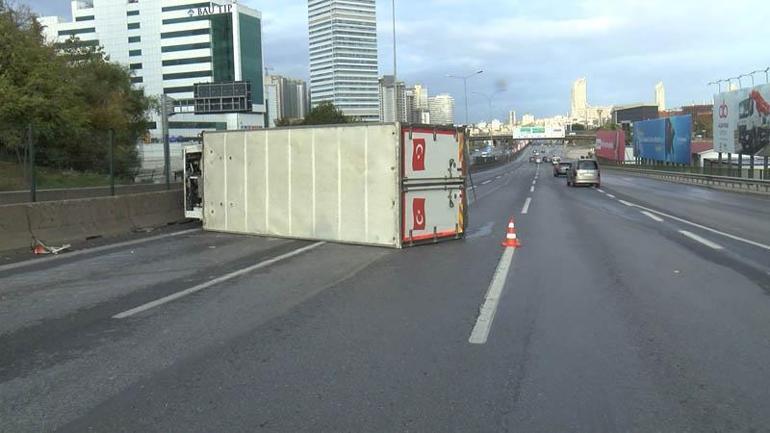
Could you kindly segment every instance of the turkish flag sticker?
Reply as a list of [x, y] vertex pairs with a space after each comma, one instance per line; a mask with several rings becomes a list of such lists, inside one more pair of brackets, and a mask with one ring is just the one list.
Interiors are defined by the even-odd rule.
[[426, 143], [425, 138], [414, 138], [413, 141], [412, 168], [413, 171], [425, 171], [425, 165]]
[[425, 228], [426, 217], [425, 214], [425, 198], [414, 198], [412, 203], [413, 219], [413, 230], [424, 230]]

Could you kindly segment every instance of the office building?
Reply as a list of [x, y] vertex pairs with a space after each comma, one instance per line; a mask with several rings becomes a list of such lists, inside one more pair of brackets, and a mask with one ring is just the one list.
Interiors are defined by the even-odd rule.
[[[406, 99], [404, 82], [400, 81], [394, 83], [394, 77], [391, 75], [386, 75], [379, 79], [379, 119], [383, 122], [392, 122], [397, 121], [402, 122], [406, 122], [408, 118], [406, 108]], [[397, 105], [396, 111], [394, 111], [394, 97]], [[397, 115], [394, 120], [394, 113]]]
[[310, 99], [313, 106], [330, 101], [346, 115], [365, 121], [378, 121], [380, 117], [379, 100], [377, 39], [376, 26], [376, 6], [374, 0], [308, 0], [309, 49], [310, 55]]
[[657, 105], [659, 111], [666, 111], [666, 105], [665, 88], [663, 82], [658, 82], [655, 87], [655, 102]]
[[412, 89], [407, 88], [404, 92], [404, 103], [405, 107], [404, 107], [406, 115], [406, 121], [409, 123], [419, 123], [415, 119], [415, 113], [414, 106], [415, 100], [413, 87]]
[[269, 75], [265, 77], [266, 100], [269, 123], [268, 124], [269, 128], [275, 126], [275, 122], [281, 119], [293, 121], [304, 119], [308, 111], [307, 86], [304, 80], [289, 78], [278, 75]]
[[587, 96], [587, 82], [586, 78], [579, 78], [573, 83], [571, 93], [571, 104], [570, 115], [574, 118], [584, 118], [587, 107], [588, 109]]
[[511, 127], [517, 124], [517, 118], [516, 111], [509, 111], [509, 118], [508, 123]]
[[604, 124], [609, 117], [612, 110], [612, 106], [592, 106], [588, 103], [587, 94], [587, 82], [586, 78], [579, 78], [572, 84], [570, 107], [570, 123], [576, 123], [584, 125], [588, 127], [596, 127]]
[[454, 100], [452, 96], [448, 94], [440, 94], [433, 97], [429, 97], [428, 100], [430, 117], [429, 119], [431, 124], [440, 125], [450, 125], [454, 124]]
[[630, 125], [637, 121], [655, 119], [659, 117], [659, 110], [657, 104], [639, 104], [620, 105], [613, 107], [611, 114], [613, 123], [618, 124], [625, 124]]
[[[202, 3], [198, 0], [121, 0], [76, 0], [71, 2], [72, 21], [67, 21], [57, 17], [43, 17], [38, 20], [44, 27], [44, 34], [49, 41], [61, 43], [73, 36], [79, 38], [79, 45], [102, 46], [112, 61], [125, 65], [132, 70], [134, 86], [144, 88], [145, 94], [152, 96], [167, 95], [175, 99], [175, 114], [170, 118], [169, 131], [172, 141], [185, 142], [196, 140], [200, 131], [213, 130], [255, 128], [264, 126], [264, 100], [261, 13], [238, 3]], [[251, 82], [251, 107], [242, 112], [200, 115], [194, 115], [193, 87], [195, 83], [245, 81]], [[151, 113], [152, 120], [150, 133], [153, 142], [162, 140], [161, 124], [158, 113]]]
[[522, 114], [521, 123], [521, 124], [525, 126], [534, 125], [535, 121], [535, 119], [534, 115], [527, 113], [523, 115]]

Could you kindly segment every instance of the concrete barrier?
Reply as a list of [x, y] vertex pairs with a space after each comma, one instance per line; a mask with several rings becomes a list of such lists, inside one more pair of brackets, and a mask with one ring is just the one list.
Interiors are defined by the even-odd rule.
[[96, 236], [108, 236], [128, 232], [134, 228], [164, 225], [184, 218], [182, 191], [176, 190], [119, 196], [5, 205], [0, 205], [0, 250], [6, 250], [30, 247], [35, 239], [52, 245], [77, 241]]

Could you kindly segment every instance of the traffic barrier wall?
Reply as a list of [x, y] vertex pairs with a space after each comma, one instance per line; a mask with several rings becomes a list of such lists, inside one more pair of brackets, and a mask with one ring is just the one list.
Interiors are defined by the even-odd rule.
[[72, 242], [96, 236], [109, 236], [127, 232], [138, 227], [158, 226], [183, 219], [182, 190], [175, 190], [122, 196], [4, 205], [0, 205], [0, 250], [7, 250], [31, 247], [35, 239], [50, 245]]

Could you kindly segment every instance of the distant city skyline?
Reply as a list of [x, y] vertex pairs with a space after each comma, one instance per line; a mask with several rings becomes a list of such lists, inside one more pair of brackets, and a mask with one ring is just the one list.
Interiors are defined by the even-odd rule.
[[[725, 20], [723, 15], [695, 0], [682, 0], [675, 3], [659, 0], [631, 3], [603, 0], [522, 2], [514, 0], [488, 0], [483, 6], [495, 13], [479, 14], [477, 2], [469, 0], [426, 0], [419, 2], [397, 2], [398, 78], [407, 82], [422, 83], [436, 93], [450, 93], [459, 104], [463, 104], [462, 82], [446, 78], [446, 74], [461, 74], [484, 68], [486, 73], [469, 83], [470, 90], [489, 94], [496, 92], [500, 82], [505, 83], [505, 91], [495, 96], [493, 118], [506, 119], [510, 110], [533, 113], [537, 118], [569, 113], [571, 84], [578, 77], [586, 77], [591, 84], [590, 103], [598, 105], [625, 104], [652, 100], [651, 89], [660, 81], [666, 83], [666, 108], [710, 101], [716, 89], [707, 85], [709, 81], [738, 75], [767, 67], [767, 60], [756, 56], [765, 49], [762, 43], [770, 37], [770, 29], [763, 24], [764, 1], [748, 0], [731, 5], [731, 15], [740, 19]], [[264, 63], [274, 68], [275, 73], [308, 80], [307, 0], [239, 0], [244, 4], [263, 11]], [[379, 75], [392, 74], [392, 45], [390, 39], [390, 1], [377, 0]], [[28, 4], [42, 15], [68, 15], [70, 1], [48, 0], [28, 0]], [[488, 100], [469, 95], [471, 121], [488, 120]], [[743, 37], [746, 27], [754, 30], [751, 38]], [[764, 82], [764, 76], [756, 75], [757, 82]]]

